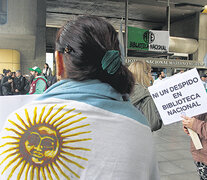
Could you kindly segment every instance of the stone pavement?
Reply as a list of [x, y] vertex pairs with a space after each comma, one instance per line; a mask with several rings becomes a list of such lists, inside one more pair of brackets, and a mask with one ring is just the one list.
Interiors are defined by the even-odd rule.
[[182, 129], [182, 124], [183, 123], [180, 122], [165, 126], [164, 126], [159, 130], [158, 131], [153, 133], [153, 136], [157, 152], [157, 157], [159, 165], [161, 180], [199, 180], [199, 176], [197, 174], [196, 170], [196, 166], [194, 165], [192, 157], [190, 151], [190, 137], [185, 134]]

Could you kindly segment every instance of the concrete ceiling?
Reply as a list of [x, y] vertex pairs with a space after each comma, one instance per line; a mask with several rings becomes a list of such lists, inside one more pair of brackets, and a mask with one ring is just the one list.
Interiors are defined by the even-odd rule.
[[[94, 15], [106, 18], [110, 22], [113, 24], [116, 29], [119, 29], [121, 17], [125, 18], [125, 0], [47, 0], [47, 16], [46, 23], [47, 27], [59, 27], [63, 25], [67, 21], [74, 18], [78, 15]], [[129, 20], [128, 25], [133, 26], [149, 29], [163, 29], [166, 24], [166, 12], [167, 0], [129, 0], [128, 10], [129, 12]], [[170, 0], [171, 16], [171, 22], [186, 18], [193, 15], [197, 12], [200, 12], [203, 6], [207, 4], [207, 0]]]

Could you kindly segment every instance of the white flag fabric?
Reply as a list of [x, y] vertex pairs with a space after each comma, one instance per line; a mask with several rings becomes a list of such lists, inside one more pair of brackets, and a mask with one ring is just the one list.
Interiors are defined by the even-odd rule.
[[28, 105], [24, 106], [9, 116], [3, 130], [0, 134], [0, 180], [13, 179], [50, 179], [54, 180], [61, 179], [102, 180], [159, 180], [157, 165], [153, 149], [153, 145], [151, 133], [148, 127], [128, 117], [99, 108], [85, 103], [72, 100], [63, 100], [52, 98], [41, 101], [36, 101]]
[[0, 96], [0, 130], [1, 130], [6, 120], [8, 115], [11, 113], [24, 105], [29, 103], [38, 97], [40, 96], [38, 95], [14, 95], [10, 96]]

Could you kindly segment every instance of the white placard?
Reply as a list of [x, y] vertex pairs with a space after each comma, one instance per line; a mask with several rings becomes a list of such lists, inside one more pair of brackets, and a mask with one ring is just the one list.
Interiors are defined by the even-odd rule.
[[182, 120], [181, 116], [183, 112], [184, 113], [190, 117], [201, 114], [207, 112], [207, 95], [204, 87], [201, 81], [198, 73], [195, 68], [181, 74], [177, 74], [165, 80], [163, 80], [156, 84], [148, 88], [163, 121], [165, 125], [173, 123]]
[[14, 95], [10, 96], [0, 96], [0, 130], [1, 130], [9, 114], [26, 104], [31, 102], [31, 101], [35, 99], [40, 95]]

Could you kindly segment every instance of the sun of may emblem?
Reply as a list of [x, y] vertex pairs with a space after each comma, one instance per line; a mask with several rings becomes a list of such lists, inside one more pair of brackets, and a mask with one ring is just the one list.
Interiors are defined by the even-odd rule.
[[86, 122], [86, 117], [81, 116], [81, 112], [75, 113], [74, 114], [75, 108], [66, 108], [66, 105], [57, 107], [57, 105], [51, 106], [35, 106], [29, 111], [26, 107], [21, 115], [19, 112], [14, 115], [15, 119], [9, 119], [9, 126], [5, 128], [6, 134], [3, 135], [1, 140], [3, 143], [0, 147], [1, 152], [0, 157], [0, 169], [1, 173], [5, 179], [18, 179], [16, 180], [25, 179], [63, 179], [80, 178], [79, 174], [83, 168], [83, 164], [89, 160], [84, 155], [90, 150], [87, 145], [92, 140], [90, 136], [91, 131], [89, 130], [90, 124]]

